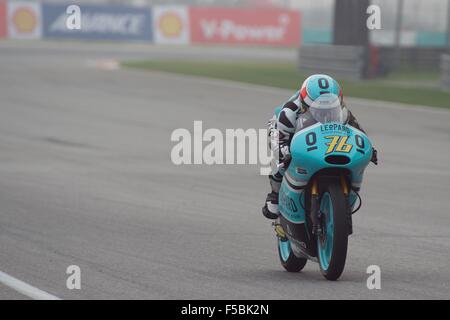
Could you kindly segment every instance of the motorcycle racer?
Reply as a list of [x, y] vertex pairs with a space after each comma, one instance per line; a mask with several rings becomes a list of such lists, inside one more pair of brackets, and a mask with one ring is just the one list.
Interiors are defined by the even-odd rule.
[[[328, 75], [320, 74], [315, 74], [307, 78], [303, 83], [301, 87], [282, 107], [277, 117], [270, 121], [272, 125], [269, 135], [272, 135], [271, 144], [271, 148], [278, 160], [277, 168], [287, 167], [290, 156], [290, 143], [296, 131], [296, 128], [305, 128], [317, 123], [317, 119], [320, 117], [319, 112], [315, 107], [311, 108], [315, 101], [321, 96], [325, 94], [336, 96], [340, 107], [345, 118], [342, 122], [355, 128], [365, 133], [355, 117], [346, 106], [344, 102], [342, 90], [337, 81]], [[269, 176], [270, 184], [272, 191], [267, 195], [266, 202], [262, 210], [263, 215], [269, 219], [277, 219], [279, 214], [278, 207], [278, 195], [283, 175], [283, 170], [277, 170]], [[377, 151], [373, 148], [372, 162], [377, 164]]]

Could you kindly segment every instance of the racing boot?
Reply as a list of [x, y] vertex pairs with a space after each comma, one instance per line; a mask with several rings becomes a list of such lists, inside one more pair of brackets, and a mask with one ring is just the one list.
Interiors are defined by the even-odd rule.
[[273, 191], [267, 195], [266, 202], [262, 210], [263, 215], [267, 218], [273, 220], [277, 219], [279, 215], [278, 206], [278, 193], [277, 193]]

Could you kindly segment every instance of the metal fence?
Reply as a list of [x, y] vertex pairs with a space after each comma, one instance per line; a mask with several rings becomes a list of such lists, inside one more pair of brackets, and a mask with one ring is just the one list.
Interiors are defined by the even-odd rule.
[[450, 91], [450, 54], [443, 54], [441, 57], [441, 84], [443, 89], [449, 91]]
[[303, 45], [299, 50], [299, 68], [302, 73], [310, 74], [311, 73], [324, 73], [329, 74], [340, 79], [360, 79], [364, 77], [366, 61], [366, 51], [364, 47], [360, 46], [346, 46], [324, 45]]

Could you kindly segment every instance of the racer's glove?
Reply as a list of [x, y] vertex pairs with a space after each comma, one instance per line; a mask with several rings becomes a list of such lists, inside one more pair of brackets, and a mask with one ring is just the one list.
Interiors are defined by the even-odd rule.
[[291, 156], [289, 153], [281, 162], [277, 164], [276, 172], [283, 172], [280, 170], [285, 170], [289, 167], [291, 160]]
[[374, 148], [372, 148], [372, 155], [371, 162], [372, 162], [376, 165], [378, 165], [377, 150]]
[[281, 157], [280, 162], [280, 166], [285, 169], [288, 167], [291, 161], [291, 157], [290, 150], [288, 145], [285, 145], [280, 148]]
[[283, 146], [281, 146], [279, 150], [280, 150], [281, 158], [283, 159], [287, 157], [289, 155], [290, 157], [290, 153], [289, 146], [287, 145]]
[[291, 159], [291, 154], [287, 154], [284, 158], [282, 164], [283, 168], [288, 168], [290, 164], [292, 157]]

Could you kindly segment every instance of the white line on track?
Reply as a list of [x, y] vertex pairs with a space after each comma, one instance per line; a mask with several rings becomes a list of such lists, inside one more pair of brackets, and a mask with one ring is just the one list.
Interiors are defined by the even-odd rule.
[[35, 300], [62, 300], [57, 297], [39, 289], [32, 286], [5, 273], [0, 270], [0, 282], [10, 288], [26, 296]]
[[117, 60], [113, 59], [100, 59], [96, 60], [88, 60], [86, 63], [87, 66], [93, 68], [110, 71], [117, 70], [119, 69], [120, 65], [120, 64]]

